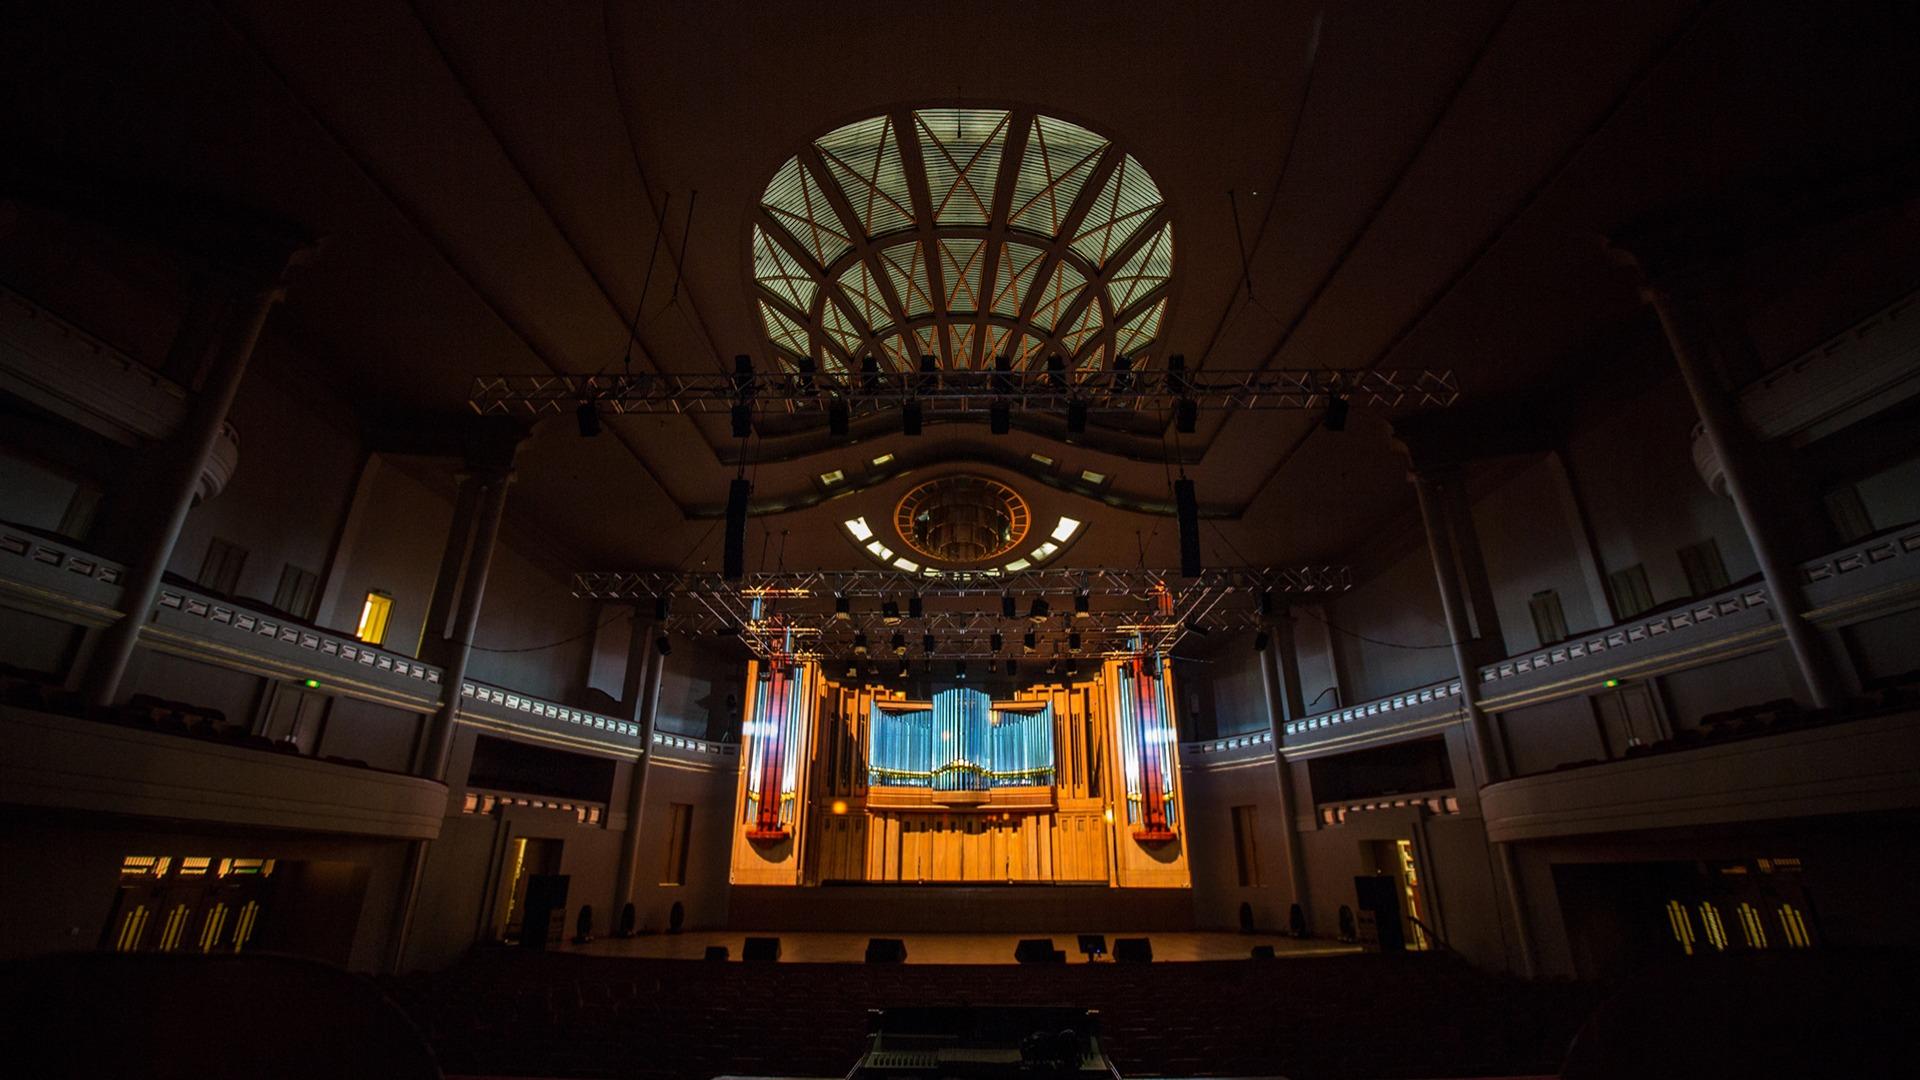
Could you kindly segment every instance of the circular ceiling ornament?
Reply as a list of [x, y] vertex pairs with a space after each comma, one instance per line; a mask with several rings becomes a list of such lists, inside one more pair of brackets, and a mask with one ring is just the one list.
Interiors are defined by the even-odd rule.
[[917, 370], [924, 355], [948, 370], [989, 368], [1001, 354], [1022, 370], [1058, 353], [1075, 369], [1098, 369], [1122, 355], [1143, 367], [1155, 348], [1167, 302], [1174, 241], [1161, 190], [1136, 159], [1085, 127], [1025, 110], [950, 109], [899, 110], [838, 128], [814, 141], [779, 168], [760, 199], [751, 233], [755, 299], [772, 352], [791, 370], [805, 362], [830, 373], [857, 370], [859, 359], [872, 355], [884, 370]]
[[955, 475], [927, 481], [911, 489], [897, 504], [894, 517], [896, 532], [904, 543], [926, 558], [954, 564], [972, 564], [992, 560], [1018, 547], [1027, 538], [1032, 517], [1026, 501], [1008, 485], [977, 475]]

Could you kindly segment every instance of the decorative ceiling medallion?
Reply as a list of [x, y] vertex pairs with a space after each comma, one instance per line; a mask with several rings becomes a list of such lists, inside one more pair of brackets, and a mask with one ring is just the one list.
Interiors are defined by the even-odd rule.
[[1025, 499], [1007, 485], [976, 475], [955, 475], [928, 481], [910, 490], [897, 505], [894, 516], [896, 531], [903, 542], [924, 557], [952, 564], [975, 564], [992, 560], [1018, 547], [1028, 537], [1031, 514]]
[[1138, 161], [1102, 137], [1072, 123], [1022, 110], [904, 109], [845, 126], [819, 138], [781, 166], [762, 195], [751, 232], [756, 301], [773, 353], [791, 369], [803, 358], [827, 372], [854, 370], [862, 357], [874, 356], [885, 370], [915, 370], [926, 355], [946, 369], [987, 368], [1002, 353], [1023, 369], [1058, 353], [1074, 368], [1102, 368], [1121, 355], [1143, 367], [1153, 351], [1165, 311], [1174, 239], [1160, 190]]

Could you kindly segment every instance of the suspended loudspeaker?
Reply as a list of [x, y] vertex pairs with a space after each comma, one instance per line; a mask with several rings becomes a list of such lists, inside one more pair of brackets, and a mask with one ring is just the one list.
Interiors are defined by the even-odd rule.
[[729, 580], [739, 580], [744, 575], [744, 552], [745, 530], [750, 482], [744, 477], [737, 477], [731, 482], [726, 514], [723, 553], [723, 577]]
[[1197, 503], [1193, 481], [1185, 477], [1175, 480], [1174, 487], [1179, 535], [1181, 569], [1182, 577], [1193, 578], [1200, 576], [1202, 569]]

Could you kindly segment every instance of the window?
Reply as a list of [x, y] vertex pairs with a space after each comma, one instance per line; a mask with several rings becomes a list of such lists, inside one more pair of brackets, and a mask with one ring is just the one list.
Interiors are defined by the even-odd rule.
[[670, 807], [671, 817], [666, 858], [661, 885], [681, 885], [685, 883], [689, 848], [692, 805], [688, 804], [671, 803]]
[[210, 591], [223, 595], [231, 595], [234, 591], [248, 555], [248, 550], [218, 537], [209, 540], [207, 551], [196, 579], [197, 583]]
[[1059, 520], [1051, 534], [1053, 540], [1064, 543], [1073, 536], [1080, 526], [1081, 522], [1070, 517], [1062, 516]]
[[1618, 616], [1623, 619], [1631, 618], [1651, 609], [1654, 603], [1643, 564], [1637, 564], [1612, 573], [1609, 577], [1609, 586]]
[[367, 593], [355, 634], [358, 639], [371, 645], [379, 645], [383, 643], [391, 608], [391, 596], [383, 591], [374, 590]]
[[1716, 540], [1709, 539], [1680, 548], [1677, 553], [1687, 580], [1690, 595], [1698, 597], [1718, 592], [1728, 587], [1729, 579]]
[[819, 481], [824, 486], [832, 486], [840, 483], [845, 480], [845, 475], [843, 470], [836, 469], [819, 474]]
[[1080, 474], [1080, 479], [1085, 483], [1096, 486], [1103, 485], [1108, 480], [1107, 475], [1094, 470], [1083, 470]]
[[1232, 824], [1239, 884], [1243, 887], [1258, 887], [1258, 866], [1255, 833], [1255, 805], [1244, 805], [1232, 807]]
[[1555, 590], [1550, 589], [1534, 593], [1530, 600], [1530, 610], [1540, 645], [1544, 646], [1565, 640], [1569, 635], [1561, 602]]
[[1030, 453], [1030, 460], [1044, 467], [1052, 467], [1055, 463], [1055, 459], [1049, 456], [1037, 452], [1035, 453]]
[[891, 453], [883, 453], [871, 459], [869, 463], [871, 467], [876, 469], [881, 468], [889, 464], [895, 460], [895, 455]]
[[272, 602], [275, 609], [301, 620], [310, 619], [315, 598], [317, 582], [317, 575], [288, 563], [284, 568]]

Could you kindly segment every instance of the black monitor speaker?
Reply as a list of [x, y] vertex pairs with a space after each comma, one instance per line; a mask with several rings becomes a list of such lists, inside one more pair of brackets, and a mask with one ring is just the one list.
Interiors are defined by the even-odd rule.
[[729, 959], [729, 950], [727, 946], [721, 945], [710, 945], [705, 948], [704, 959], [708, 961], [724, 962]]
[[776, 962], [781, 958], [780, 939], [776, 937], [749, 937], [744, 940], [742, 955], [743, 962]]
[[1141, 963], [1152, 962], [1152, 952], [1150, 939], [1143, 937], [1137, 938], [1116, 938], [1113, 943], [1113, 955], [1116, 962], [1131, 963]]
[[1105, 956], [1107, 952], [1107, 943], [1104, 935], [1096, 934], [1077, 934], [1078, 949], [1091, 961], [1098, 957]]
[[902, 939], [870, 938], [866, 948], [865, 961], [870, 964], [887, 963], [905, 963], [907, 956], [906, 948]]
[[1273, 960], [1277, 958], [1274, 946], [1270, 945], [1258, 945], [1251, 948], [1250, 958], [1254, 960]]
[[1024, 964], [1060, 962], [1064, 960], [1064, 951], [1056, 950], [1050, 937], [1039, 939], [1021, 939], [1017, 945], [1014, 955], [1016, 962]]

